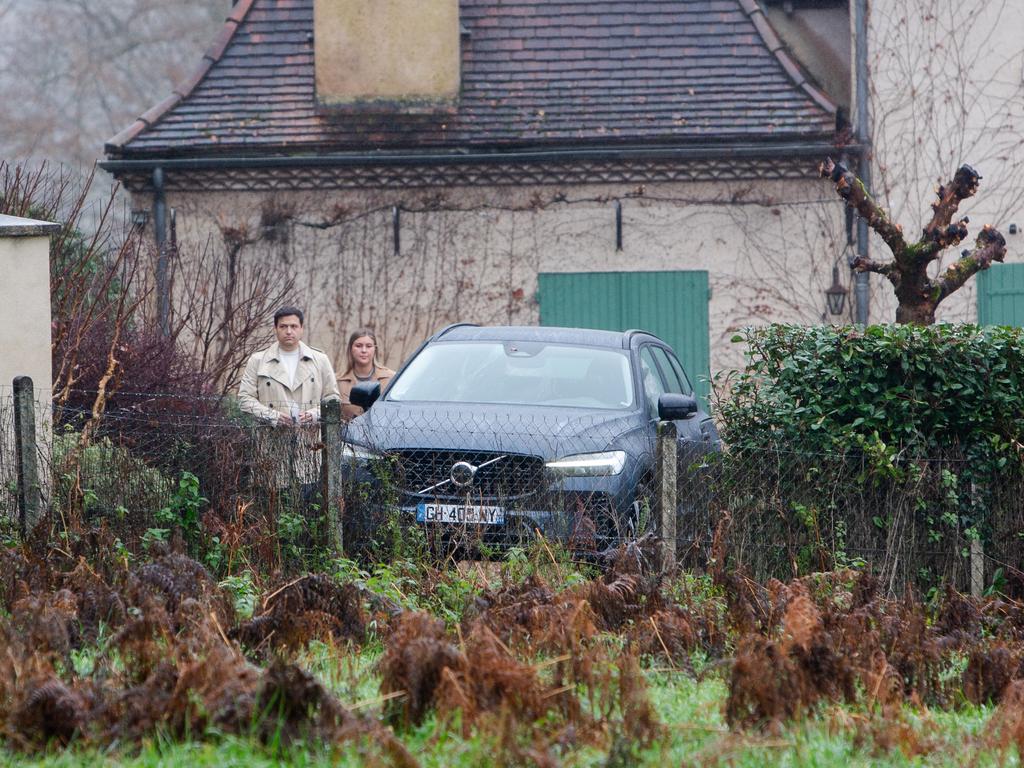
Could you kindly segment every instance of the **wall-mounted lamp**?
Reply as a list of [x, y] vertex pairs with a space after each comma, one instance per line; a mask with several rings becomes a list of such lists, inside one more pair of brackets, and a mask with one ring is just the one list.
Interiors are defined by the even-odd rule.
[[133, 226], [140, 229], [146, 226], [149, 216], [149, 211], [146, 209], [132, 209], [130, 213], [130, 221]]
[[847, 289], [840, 283], [838, 267], [833, 267], [833, 281], [831, 286], [825, 291], [828, 311], [831, 315], [836, 316], [842, 315], [844, 310], [847, 293]]

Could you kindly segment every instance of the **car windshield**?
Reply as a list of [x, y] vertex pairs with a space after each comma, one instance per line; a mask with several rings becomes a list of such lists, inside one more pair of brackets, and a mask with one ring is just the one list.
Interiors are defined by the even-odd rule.
[[441, 342], [428, 346], [414, 359], [388, 390], [387, 399], [394, 401], [433, 401], [438, 402], [540, 405], [622, 410], [633, 407], [634, 398], [630, 364], [626, 352], [612, 349], [536, 342]]

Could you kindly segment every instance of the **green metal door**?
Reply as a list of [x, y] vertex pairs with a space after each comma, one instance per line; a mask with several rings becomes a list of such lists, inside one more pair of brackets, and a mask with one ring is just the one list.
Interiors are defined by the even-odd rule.
[[978, 322], [982, 325], [1008, 325], [1024, 327], [1024, 264], [997, 264], [978, 274]]
[[707, 271], [657, 271], [647, 272], [541, 273], [539, 277], [540, 325], [578, 327], [620, 331], [635, 328], [650, 331], [670, 344], [676, 351], [702, 401], [707, 404], [709, 389], [709, 330], [708, 317], [709, 287]]

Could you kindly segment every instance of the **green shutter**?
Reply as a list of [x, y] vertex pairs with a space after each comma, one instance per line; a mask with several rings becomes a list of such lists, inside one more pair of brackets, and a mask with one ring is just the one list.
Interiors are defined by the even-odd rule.
[[1024, 327], [1024, 264], [995, 264], [988, 270], [978, 273], [978, 322], [982, 325], [1008, 325]]
[[708, 272], [704, 271], [659, 271], [649, 272], [545, 273], [539, 274], [540, 325], [590, 328], [619, 331], [635, 328], [652, 332], [670, 344], [676, 351], [703, 402], [707, 403], [709, 391], [708, 378], [710, 373], [708, 308], [709, 296]]

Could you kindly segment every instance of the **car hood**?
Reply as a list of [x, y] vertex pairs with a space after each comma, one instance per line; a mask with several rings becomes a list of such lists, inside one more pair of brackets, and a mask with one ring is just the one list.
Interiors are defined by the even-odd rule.
[[634, 455], [644, 452], [648, 438], [644, 413], [572, 408], [568, 409], [535, 406], [417, 403], [379, 401], [368, 412], [349, 423], [345, 432], [345, 440], [383, 451], [408, 449], [490, 451], [535, 455], [547, 460], [577, 454], [622, 448]]

